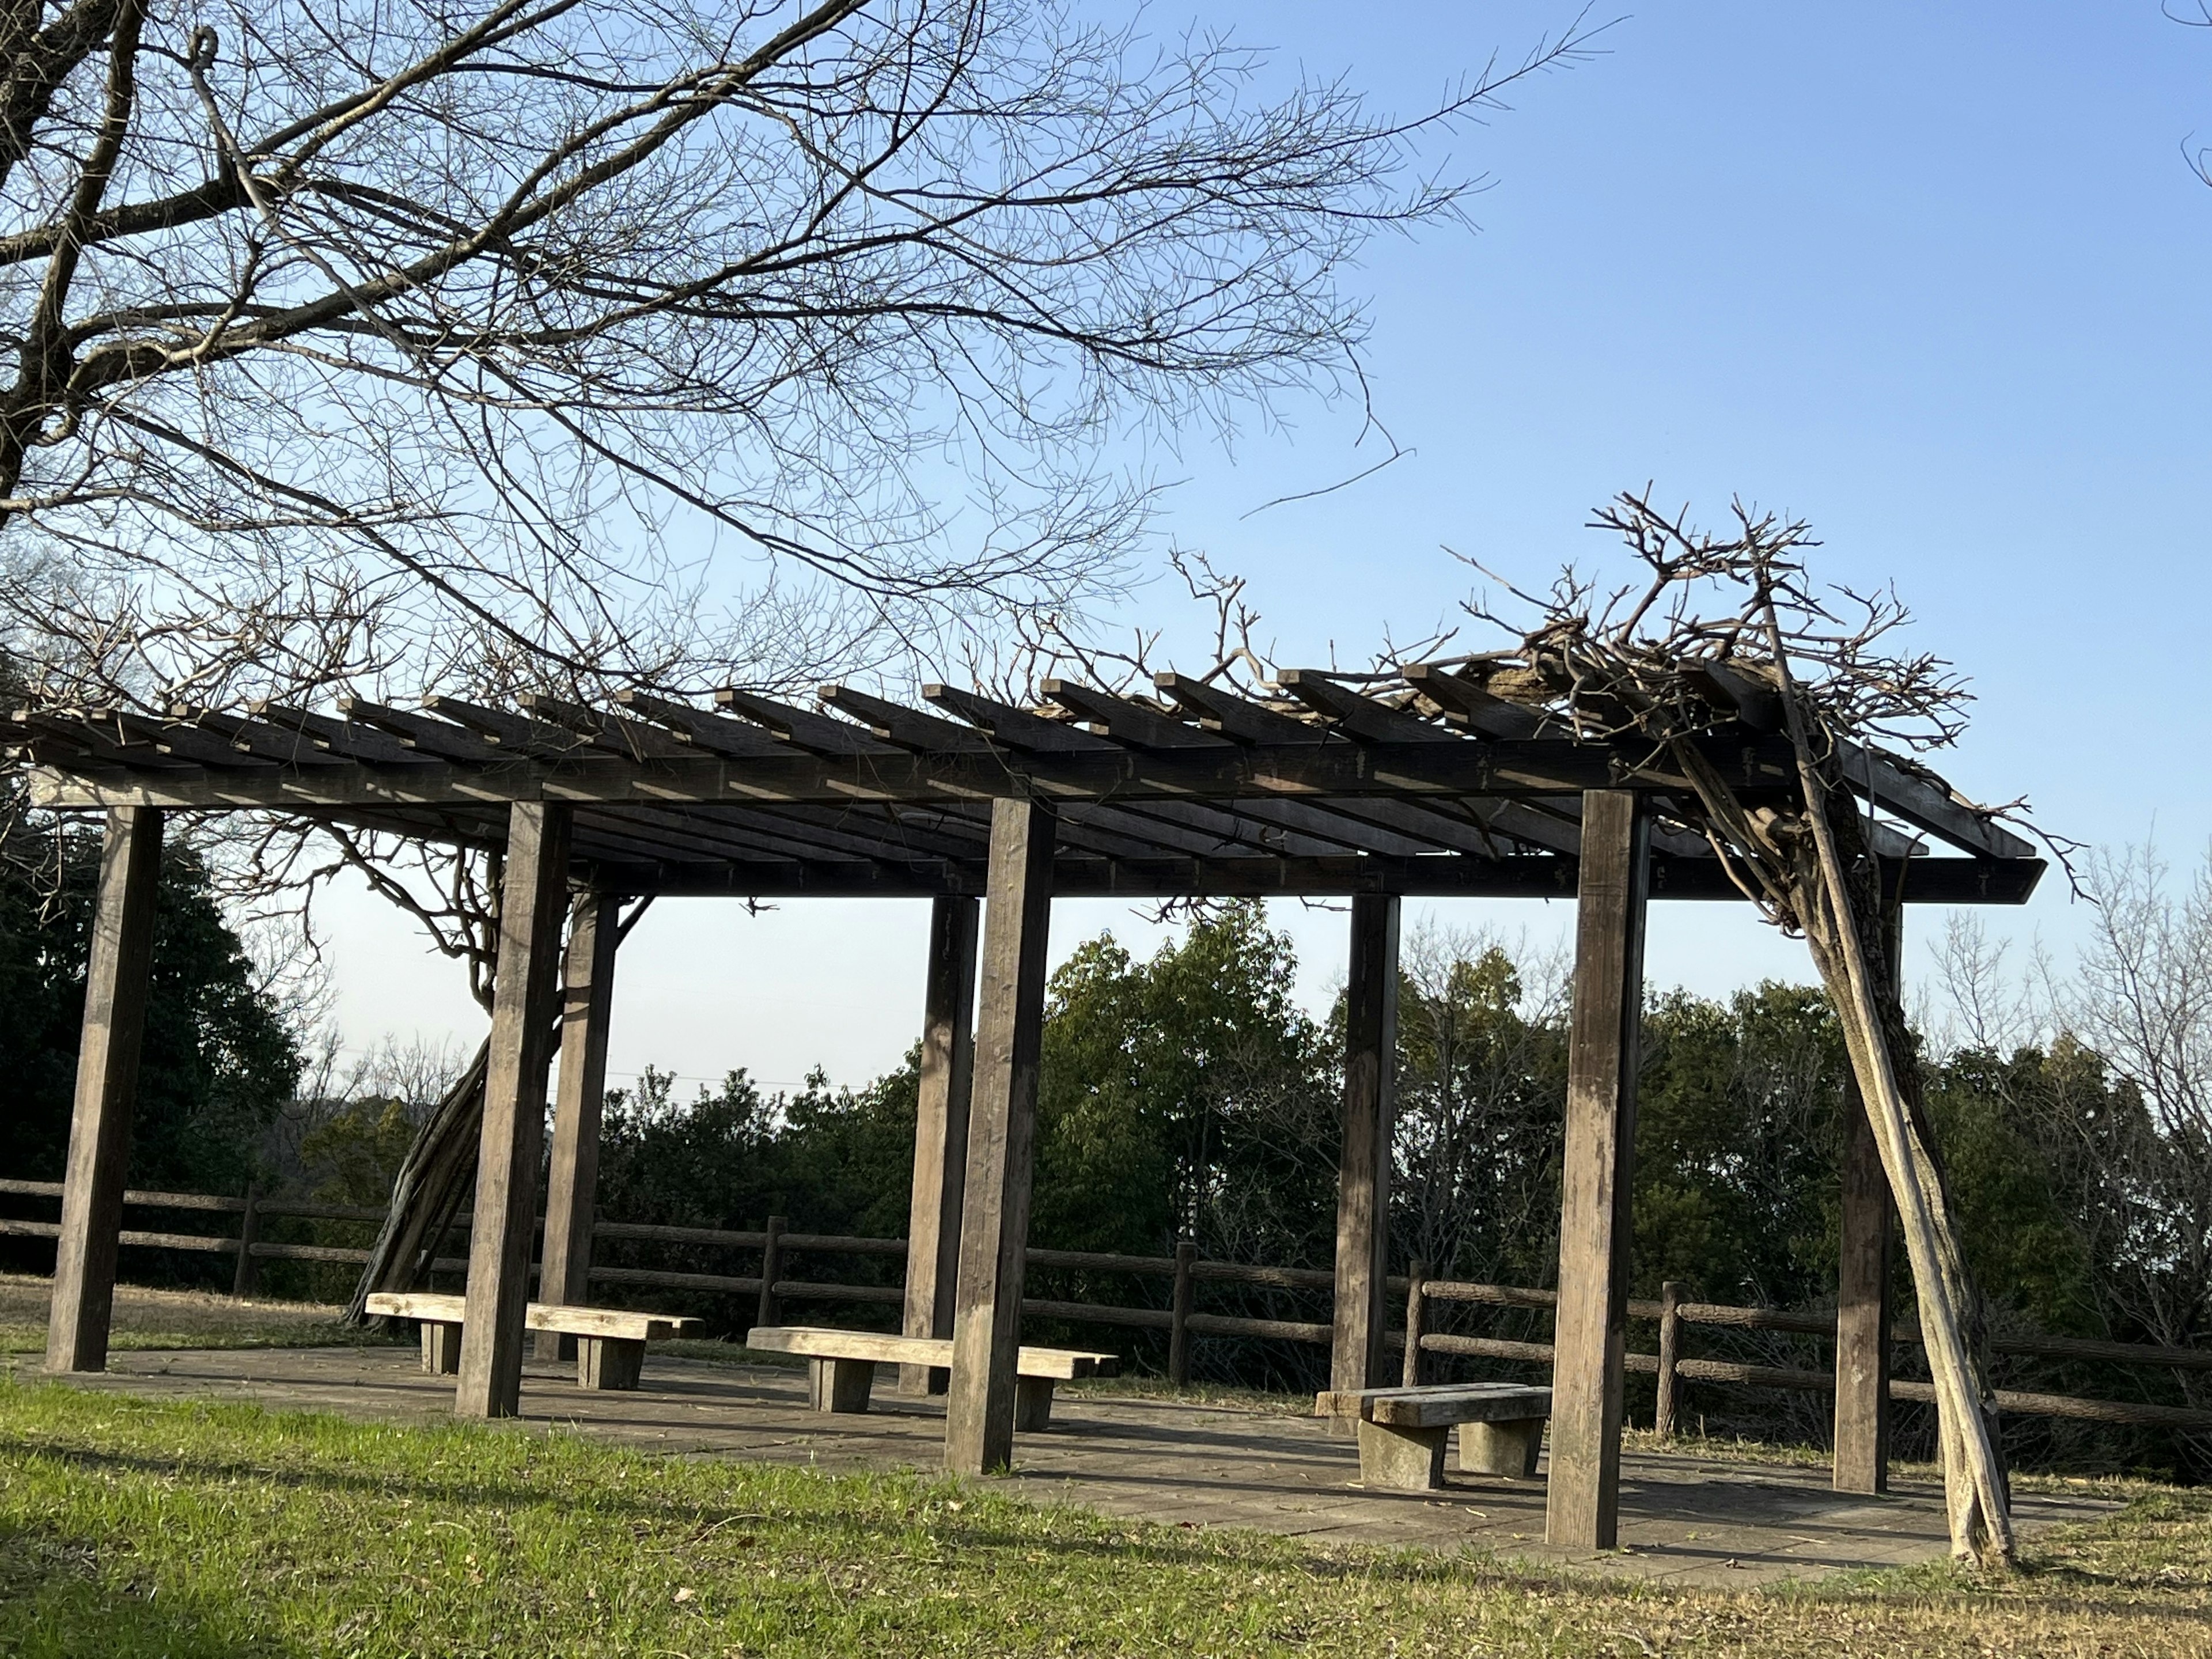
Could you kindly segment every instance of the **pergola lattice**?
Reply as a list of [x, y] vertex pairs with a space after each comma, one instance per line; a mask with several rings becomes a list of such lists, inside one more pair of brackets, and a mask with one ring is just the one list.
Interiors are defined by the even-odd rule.
[[[417, 713], [352, 700], [331, 714], [264, 705], [249, 714], [16, 711], [9, 737], [40, 806], [109, 813], [56, 1275], [49, 1365], [99, 1370], [105, 1358], [163, 814], [263, 811], [450, 845], [505, 848], [501, 939], [457, 1412], [486, 1417], [517, 1409], [545, 1088], [557, 1018], [562, 1057], [540, 1281], [546, 1297], [584, 1300], [615, 934], [610, 907], [626, 896], [929, 896], [933, 902], [905, 1316], [908, 1333], [952, 1338], [946, 1462], [978, 1472], [1010, 1460], [1049, 901], [1057, 896], [1350, 896], [1352, 905], [1331, 1386], [1351, 1389], [1381, 1382], [1400, 900], [1407, 895], [1578, 899], [1548, 1503], [1553, 1541], [1604, 1548], [1614, 1539], [1644, 915], [1648, 898], [1739, 898], [1723, 862], [1675, 806], [1690, 791], [1644, 744], [1584, 741], [1448, 666], [1417, 665], [1386, 679], [1286, 671], [1265, 698], [1170, 674], [1146, 697], [1055, 680], [1031, 708], [946, 686], [926, 689], [930, 712], [831, 685], [813, 709], [732, 690], [714, 711], [635, 693], [603, 709], [532, 695], [497, 708], [434, 697]], [[1840, 757], [1897, 902], [2021, 903], [2044, 871], [2033, 849], [1912, 761], [1860, 747]], [[1886, 1482], [1889, 1206], [1879, 1160], [1859, 1111], [1846, 1138], [1838, 1346], [1837, 1484], [1875, 1491]], [[1748, 805], [1796, 799], [1796, 764], [1771, 697], [1715, 679], [1720, 720], [1703, 747]]]

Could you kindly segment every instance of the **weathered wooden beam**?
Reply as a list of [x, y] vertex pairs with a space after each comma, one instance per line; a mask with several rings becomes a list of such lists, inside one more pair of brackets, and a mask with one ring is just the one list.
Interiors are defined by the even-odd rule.
[[455, 1413], [465, 1418], [509, 1417], [518, 1412], [531, 1251], [557, 984], [572, 813], [564, 805], [524, 802], [512, 806], [501, 896], [499, 947]]
[[1019, 1331], [1030, 1204], [1035, 1115], [1044, 1004], [1054, 824], [1050, 807], [1037, 802], [1002, 799], [994, 807], [989, 890], [981, 955], [981, 988], [963, 1199], [945, 1455], [947, 1469], [972, 1474], [1007, 1467], [1012, 1459]]
[[1258, 703], [1196, 678], [1169, 672], [1154, 676], [1157, 687], [1167, 696], [1195, 718], [1203, 729], [1249, 745], [1316, 746], [1344, 741], [1326, 726]]
[[432, 763], [432, 758], [411, 749], [392, 736], [368, 725], [265, 701], [258, 701], [249, 705], [252, 713], [270, 726], [301, 733], [331, 755], [372, 765], [417, 766]]
[[1121, 748], [1110, 738], [1090, 732], [1073, 722], [1058, 720], [950, 685], [929, 684], [921, 688], [925, 699], [986, 731], [1000, 743], [1027, 752], [1048, 754], [1117, 751]]
[[819, 700], [861, 722], [883, 740], [915, 751], [979, 754], [994, 752], [993, 739], [975, 727], [896, 703], [836, 684], [828, 684], [819, 688]]
[[1562, 1180], [1562, 1215], [1547, 1522], [1547, 1543], [1577, 1550], [1611, 1549], [1616, 1543], [1632, 1186], [1646, 895], [1647, 822], [1641, 801], [1627, 792], [1593, 791], [1585, 795]]
[[[1107, 856], [1070, 848], [1055, 861], [1054, 892], [1060, 896], [1345, 896], [1368, 891], [1418, 896], [1569, 898], [1576, 889], [1577, 861], [1561, 855], [1518, 854], [1492, 859], [1458, 855], [1400, 859], [1355, 854], [1302, 860], [1237, 854], [1204, 858]], [[765, 855], [690, 863], [611, 859], [594, 863], [595, 880], [612, 891], [671, 896], [927, 896], [984, 893], [987, 866], [981, 858], [814, 859]], [[1936, 858], [1912, 860], [1901, 878], [1886, 865], [1890, 878], [1904, 880], [1906, 903], [2016, 904], [2026, 901], [2044, 870], [2042, 863]], [[1676, 901], [1742, 902], [1716, 860], [1667, 859], [1652, 857], [1650, 897]]]
[[617, 701], [628, 709], [666, 727], [682, 740], [714, 755], [736, 758], [782, 756], [789, 746], [757, 726], [627, 688], [617, 693]]
[[[1877, 1144], [1854, 1073], [1847, 1066], [1842, 1145], [1838, 1310], [1836, 1315], [1833, 1487], [1840, 1492], [1873, 1495], [1888, 1491], [1893, 1203]], [[1902, 908], [1892, 906], [1887, 917], [1885, 967], [1893, 990], [1902, 984]]]
[[141, 808], [111, 811], [106, 823], [92, 924], [84, 1007], [46, 1353], [46, 1369], [60, 1372], [99, 1372], [105, 1369], [148, 989], [163, 827], [160, 811]]
[[[973, 1077], [975, 988], [981, 907], [971, 897], [940, 896], [932, 905], [902, 1330], [907, 1336], [948, 1339], [952, 1335]], [[902, 1365], [900, 1391], [921, 1395], [944, 1381], [927, 1365]]]
[[[306, 807], [529, 800], [714, 805], [757, 803], [841, 804], [857, 799], [918, 801], [1040, 796], [1048, 799], [1265, 797], [1546, 796], [1607, 787], [1680, 794], [1687, 781], [1652, 766], [1652, 756], [1565, 741], [1353, 743], [1312, 727], [1310, 740], [1170, 750], [1133, 750], [1069, 727], [1068, 736], [1097, 746], [1069, 750], [915, 751], [843, 757], [810, 755], [788, 745], [773, 756], [636, 759], [580, 744], [570, 758], [518, 757], [447, 723], [419, 717], [404, 727], [394, 710], [373, 720], [428, 752], [447, 751], [453, 764], [410, 769], [317, 768], [312, 775], [223, 750], [253, 770], [167, 769], [128, 785], [34, 772], [39, 804], [51, 806]], [[1742, 792], [1789, 787], [1787, 743], [1717, 747], [1712, 759]], [[209, 735], [179, 728], [210, 745]]]
[[1407, 666], [1403, 675], [1451, 724], [1484, 737], [1516, 740], [1544, 735], [1548, 726], [1557, 727], [1540, 714], [1496, 696], [1460, 672], [1425, 664]]
[[[537, 1301], [579, 1306], [587, 1302], [606, 1066], [617, 942], [619, 899], [587, 892], [573, 901], [561, 997], [559, 1064]], [[535, 1348], [541, 1361], [574, 1358], [575, 1337], [550, 1330], [538, 1332]]]
[[[341, 696], [336, 706], [347, 722], [380, 729], [397, 738], [404, 746], [423, 756], [469, 769], [512, 761], [474, 731], [413, 711], [403, 710], [356, 696]], [[416, 799], [447, 799], [459, 792], [453, 787], [453, 774], [443, 769], [434, 774], [426, 769], [421, 775], [426, 787], [434, 787], [434, 781], [447, 785], [437, 796]]]
[[1231, 740], [1206, 732], [1163, 710], [1076, 682], [1047, 678], [1040, 688], [1047, 697], [1081, 720], [1103, 727], [1115, 740], [1147, 749], [1172, 749], [1218, 746]]
[[1351, 918], [1341, 1142], [1334, 1267], [1331, 1355], [1331, 1389], [1354, 1392], [1385, 1382], [1384, 1342], [1388, 1305], [1388, 1217], [1397, 1041], [1401, 900], [1389, 895], [1354, 897]]
[[850, 756], [896, 752], [893, 746], [874, 736], [866, 726], [812, 710], [796, 708], [757, 694], [734, 688], [725, 688], [714, 693], [718, 705], [769, 729], [783, 740], [817, 754]]
[[342, 766], [349, 763], [346, 757], [329, 753], [307, 735], [263, 720], [182, 705], [172, 708], [172, 718], [188, 721], [224, 741], [239, 752], [287, 765], [304, 767]]
[[1332, 728], [1359, 740], [1387, 742], [1458, 742], [1465, 739], [1446, 727], [1378, 702], [1321, 671], [1285, 669], [1277, 678], [1281, 687], [1325, 718]]
[[517, 695], [517, 703], [537, 720], [556, 726], [633, 758], [681, 758], [691, 753], [688, 738], [664, 727], [616, 712], [604, 711], [546, 694], [525, 691]]
[[1854, 790], [1875, 805], [1966, 851], [1996, 859], [2026, 860], [2035, 856], [2034, 845], [1965, 805], [1948, 793], [1948, 787], [1910, 773], [1893, 759], [1863, 745], [1848, 743], [1839, 745], [1838, 758], [1844, 778]]

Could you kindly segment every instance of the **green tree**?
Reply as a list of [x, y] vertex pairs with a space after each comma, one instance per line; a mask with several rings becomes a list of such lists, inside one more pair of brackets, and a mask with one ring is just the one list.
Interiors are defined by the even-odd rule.
[[[173, 844], [164, 852], [155, 924], [146, 1027], [139, 1073], [129, 1178], [133, 1185], [236, 1193], [255, 1175], [263, 1133], [295, 1091], [302, 1065], [298, 1039], [216, 902], [204, 864], [191, 846]], [[0, 860], [0, 1006], [10, 1037], [8, 1065], [0, 1074], [0, 1165], [33, 1178], [59, 1179], [66, 1156], [100, 837], [95, 830], [20, 818], [7, 832], [6, 858]]]

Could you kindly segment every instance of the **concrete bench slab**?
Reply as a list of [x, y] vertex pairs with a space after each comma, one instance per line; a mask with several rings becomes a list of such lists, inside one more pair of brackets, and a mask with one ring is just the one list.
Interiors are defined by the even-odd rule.
[[[810, 1359], [810, 1399], [814, 1410], [837, 1413], [866, 1413], [877, 1364], [896, 1364], [950, 1368], [953, 1345], [947, 1340], [812, 1327], [756, 1327], [746, 1334], [745, 1346], [763, 1352], [786, 1352]], [[1015, 1419], [1017, 1431], [1035, 1432], [1048, 1428], [1054, 1389], [1057, 1381], [1118, 1375], [1119, 1356], [1103, 1352], [1024, 1346], [1018, 1353]]]
[[[575, 1336], [578, 1386], [593, 1390], [631, 1390], [638, 1387], [647, 1342], [677, 1336], [702, 1322], [695, 1318], [627, 1310], [532, 1303], [526, 1310], [526, 1328]], [[421, 1324], [422, 1368], [434, 1373], [452, 1374], [459, 1371], [460, 1340], [465, 1309], [465, 1296], [428, 1292], [379, 1292], [367, 1298], [366, 1311], [375, 1316], [414, 1319]]]
[[1460, 1433], [1460, 1472], [1526, 1479], [1534, 1474], [1552, 1398], [1549, 1388], [1510, 1383], [1481, 1383], [1323, 1392], [1316, 1395], [1316, 1415], [1352, 1420], [1357, 1425], [1363, 1484], [1396, 1490], [1431, 1491], [1442, 1488], [1448, 1439], [1455, 1426]]

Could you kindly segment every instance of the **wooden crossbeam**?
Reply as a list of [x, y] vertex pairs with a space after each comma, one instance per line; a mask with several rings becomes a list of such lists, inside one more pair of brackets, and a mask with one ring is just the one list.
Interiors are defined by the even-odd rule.
[[922, 687], [924, 698], [988, 732], [998, 742], [1033, 753], [1101, 752], [1119, 749], [1111, 739], [1083, 731], [1076, 724], [1056, 720], [957, 688], [934, 684]]
[[1198, 718], [1202, 728], [1249, 744], [1318, 744], [1329, 741], [1332, 735], [1327, 729], [1265, 707], [1190, 677], [1168, 672], [1155, 676], [1155, 683], [1163, 693]]
[[635, 759], [681, 757], [688, 753], [685, 739], [674, 732], [617, 713], [602, 711], [545, 694], [525, 692], [517, 695], [517, 703], [542, 722], [556, 726]]
[[715, 755], [735, 758], [781, 756], [787, 746], [754, 725], [627, 688], [617, 693], [617, 701], [625, 708], [672, 731], [681, 739]]
[[[1518, 854], [1491, 858], [1460, 855], [1399, 859], [1348, 854], [1320, 858], [1281, 858], [1254, 855], [1112, 857], [1076, 844], [1064, 830], [1054, 867], [1054, 893], [1060, 896], [1341, 896], [1368, 891], [1437, 897], [1565, 898], [1575, 891], [1577, 860], [1561, 854]], [[759, 859], [703, 861], [608, 859], [592, 861], [592, 879], [609, 891], [671, 896], [924, 896], [981, 894], [984, 886], [981, 858], [859, 860], [763, 856]], [[2039, 860], [2012, 862], [1936, 857], [1884, 863], [1885, 882], [1902, 884], [1905, 903], [2019, 904], [2031, 895], [2045, 866]], [[1741, 902], [1717, 860], [1653, 856], [1650, 890], [1654, 899], [1686, 902]]]
[[738, 688], [725, 688], [714, 693], [718, 705], [764, 726], [785, 740], [814, 753], [827, 755], [860, 755], [896, 752], [893, 746], [877, 738], [861, 726], [811, 710], [799, 708]]
[[1483, 737], [1518, 739], [1545, 736], [1553, 725], [1539, 714], [1496, 696], [1460, 672], [1427, 665], [1413, 665], [1401, 671], [1406, 680], [1437, 708], [1449, 722]]
[[432, 758], [410, 748], [397, 738], [365, 723], [336, 719], [321, 714], [260, 700], [249, 705], [252, 713], [270, 726], [302, 734], [332, 756], [374, 765], [416, 766], [431, 763]]
[[1277, 683], [1345, 733], [1356, 738], [1384, 742], [1461, 742], [1457, 735], [1417, 716], [1384, 706], [1317, 671], [1287, 669], [1279, 674]]
[[1911, 775], [1890, 758], [1862, 744], [1839, 744], [1839, 759], [1845, 781], [1875, 805], [1961, 848], [1999, 858], [2030, 858], [2035, 854], [2033, 845], [1970, 809], [1934, 782]]
[[1104, 727], [1115, 740], [1147, 749], [1171, 749], [1218, 746], [1230, 740], [1130, 699], [1071, 681], [1048, 678], [1040, 687], [1046, 696], [1082, 720]]
[[473, 731], [422, 714], [357, 697], [340, 697], [337, 705], [340, 714], [348, 720], [378, 728], [392, 734], [414, 750], [435, 758], [467, 764], [483, 764], [508, 758]]
[[214, 711], [180, 706], [171, 710], [173, 719], [188, 721], [228, 743], [234, 750], [265, 760], [295, 766], [343, 766], [346, 758], [327, 753], [307, 735], [297, 731], [288, 731], [267, 722]]
[[823, 702], [866, 724], [878, 738], [915, 751], [975, 754], [993, 752], [991, 739], [974, 727], [920, 711], [833, 683], [821, 687], [819, 696]]

